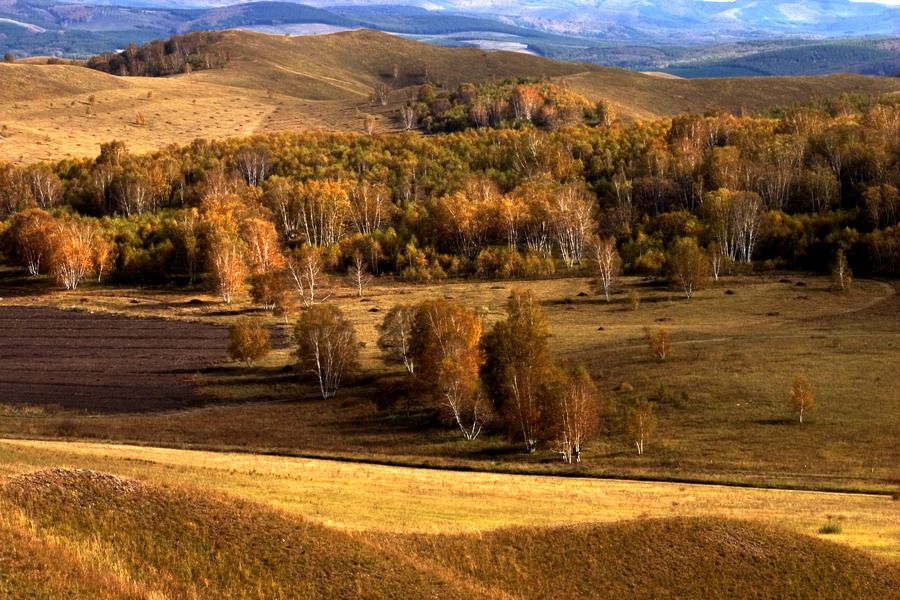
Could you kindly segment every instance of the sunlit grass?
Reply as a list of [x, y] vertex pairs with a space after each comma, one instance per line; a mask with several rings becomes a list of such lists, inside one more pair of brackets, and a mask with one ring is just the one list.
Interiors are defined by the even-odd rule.
[[511, 525], [539, 526], [578, 523], [605, 523], [637, 518], [703, 516], [748, 519], [783, 526], [804, 534], [817, 535], [823, 522], [839, 518], [843, 530], [829, 539], [894, 559], [900, 559], [900, 511], [896, 502], [885, 496], [754, 489], [714, 486], [456, 472], [229, 453], [205, 452], [94, 443], [75, 443], [4, 440], [0, 443], [0, 472], [12, 474], [50, 467], [87, 468], [163, 484], [213, 490], [260, 503], [325, 524], [349, 530], [422, 533], [484, 531]]

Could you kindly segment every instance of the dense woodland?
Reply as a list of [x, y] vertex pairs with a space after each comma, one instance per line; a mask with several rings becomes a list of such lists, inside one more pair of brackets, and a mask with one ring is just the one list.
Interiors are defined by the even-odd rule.
[[[857, 274], [896, 275], [900, 270], [900, 106], [881, 101], [855, 102], [842, 98], [819, 106], [786, 110], [776, 117], [688, 116], [651, 122], [581, 125], [544, 131], [525, 125], [515, 128], [473, 128], [447, 135], [276, 134], [238, 140], [200, 141], [148, 155], [132, 155], [121, 141], [104, 144], [98, 157], [27, 166], [0, 165], [0, 212], [4, 225], [3, 246], [7, 259], [37, 275], [52, 272], [69, 288], [89, 273], [118, 282], [195, 284], [201, 278], [222, 282], [215, 263], [225, 250], [248, 277], [259, 271], [282, 270], [286, 258], [315, 253], [324, 269], [343, 273], [362, 259], [370, 274], [395, 274], [407, 280], [430, 281], [453, 277], [515, 278], [544, 276], [592, 267], [599, 241], [613, 239], [625, 273], [665, 276], [667, 254], [680, 238], [693, 238], [720, 269], [787, 268], [827, 271], [841, 249]], [[75, 244], [81, 261], [73, 279], [61, 274], [63, 249]]]

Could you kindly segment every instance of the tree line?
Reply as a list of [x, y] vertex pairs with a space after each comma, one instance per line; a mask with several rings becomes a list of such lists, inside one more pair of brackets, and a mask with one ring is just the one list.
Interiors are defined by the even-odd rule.
[[[900, 106], [886, 100], [855, 103], [848, 100], [819, 106], [797, 107], [769, 117], [737, 117], [729, 114], [691, 115], [649, 122], [581, 125], [544, 132], [530, 125], [517, 129], [476, 129], [430, 137], [416, 135], [276, 134], [238, 140], [202, 141], [145, 155], [132, 155], [121, 141], [103, 144], [98, 157], [24, 166], [0, 163], [0, 216], [3, 220], [2, 245], [6, 258], [36, 274], [54, 272], [66, 230], [91, 229], [91, 252], [103, 256], [105, 264], [92, 263], [84, 270], [118, 281], [192, 283], [210, 281], [228, 302], [249, 283], [261, 304], [273, 307], [285, 287], [315, 298], [318, 274], [356, 271], [360, 285], [369, 275], [392, 274], [417, 282], [464, 276], [491, 278], [540, 277], [612, 261], [626, 273], [670, 277], [672, 262], [689, 264], [695, 244], [706, 256], [714, 275], [751, 266], [827, 270], [839, 252], [855, 274], [900, 274]], [[694, 285], [676, 275], [677, 283], [690, 296]]]
[[157, 77], [208, 69], [224, 67], [230, 58], [227, 52], [216, 48], [215, 44], [222, 39], [222, 32], [203, 31], [174, 36], [167, 40], [156, 40], [141, 46], [131, 43], [122, 52], [106, 53], [92, 57], [86, 63], [87, 67], [120, 76], [146, 76]]

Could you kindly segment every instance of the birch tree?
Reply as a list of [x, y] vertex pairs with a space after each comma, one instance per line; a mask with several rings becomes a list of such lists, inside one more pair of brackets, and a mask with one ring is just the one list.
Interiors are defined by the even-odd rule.
[[634, 444], [639, 455], [644, 453], [646, 444], [651, 437], [655, 433], [657, 426], [657, 420], [653, 412], [653, 405], [645, 399], [641, 399], [632, 407], [626, 412], [626, 435], [629, 441]]
[[286, 267], [289, 278], [298, 294], [303, 305], [309, 307], [327, 299], [331, 295], [322, 296], [322, 287], [324, 276], [324, 265], [321, 252], [318, 248], [305, 246], [296, 250], [287, 258]]
[[562, 384], [556, 394], [557, 428], [557, 447], [563, 460], [568, 463], [580, 463], [585, 443], [596, 436], [599, 428], [599, 413], [597, 389], [584, 365], [578, 365], [572, 373], [565, 374]]
[[831, 271], [832, 279], [835, 287], [843, 291], [849, 289], [852, 283], [852, 273], [850, 267], [843, 249], [839, 248], [836, 252]]
[[695, 239], [691, 237], [683, 237], [676, 241], [669, 253], [667, 264], [668, 277], [670, 284], [681, 288], [684, 292], [686, 298], [691, 299], [697, 289], [700, 289], [707, 283], [710, 269], [708, 257], [698, 245]]
[[344, 377], [358, 367], [359, 347], [353, 325], [345, 317], [337, 306], [329, 304], [312, 306], [302, 313], [295, 328], [294, 335], [297, 347], [298, 366], [316, 375], [323, 400], [334, 397]]
[[481, 320], [476, 313], [448, 300], [432, 300], [424, 302], [417, 307], [414, 321], [411, 353], [417, 365], [417, 376], [434, 390], [448, 418], [459, 429], [465, 440], [473, 440], [477, 438], [492, 415], [490, 404], [482, 391], [478, 376], [483, 360], [483, 354], [479, 344], [482, 330]]
[[559, 189], [554, 195], [551, 209], [553, 229], [560, 255], [568, 268], [581, 263], [584, 256], [586, 242], [589, 237], [593, 224], [593, 201], [585, 190], [576, 185], [567, 185]]
[[597, 241], [594, 247], [594, 258], [597, 268], [598, 277], [601, 289], [607, 302], [610, 302], [612, 292], [618, 284], [618, 280], [621, 273], [621, 264], [622, 262], [616, 247], [616, 243], [614, 238], [606, 238]]
[[806, 379], [803, 375], [797, 375], [794, 381], [788, 397], [789, 405], [794, 413], [798, 415], [800, 424], [804, 423], [804, 417], [805, 413], [815, 410], [816, 402], [811, 387]]
[[416, 307], [401, 304], [393, 307], [386, 315], [379, 327], [379, 337], [377, 343], [389, 361], [402, 363], [408, 374], [415, 375], [416, 360], [413, 355], [412, 344], [413, 328], [416, 312]]
[[217, 292], [225, 304], [231, 304], [237, 294], [244, 289], [247, 272], [244, 260], [244, 249], [240, 238], [221, 232], [214, 236], [210, 243], [209, 260], [216, 287]]
[[73, 220], [66, 220], [57, 224], [52, 232], [50, 239], [51, 250], [50, 255], [51, 262], [50, 269], [60, 284], [67, 290], [75, 289], [90, 271], [93, 265], [93, 239], [96, 234], [95, 228], [91, 225]]

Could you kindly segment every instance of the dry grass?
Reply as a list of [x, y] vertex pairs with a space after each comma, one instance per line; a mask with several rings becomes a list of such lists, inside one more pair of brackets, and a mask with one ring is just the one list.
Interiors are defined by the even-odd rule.
[[[152, 151], [173, 143], [185, 144], [197, 138], [238, 137], [260, 132], [305, 130], [362, 131], [362, 113], [374, 112], [380, 115], [378, 131], [392, 131], [400, 128], [397, 109], [424, 79], [426, 64], [430, 80], [452, 87], [466, 81], [474, 82], [505, 77], [556, 77], [592, 100], [609, 99], [624, 118], [650, 118], [717, 108], [749, 111], [848, 92], [879, 94], [900, 91], [897, 79], [854, 76], [696, 80], [675, 80], [582, 64], [558, 62], [521, 54], [442, 48], [370, 31], [293, 38], [230, 30], [220, 43], [232, 57], [226, 68], [164, 78], [118, 78], [77, 66], [22, 64], [0, 65], [0, 99], [6, 107], [0, 119], [0, 160], [27, 162], [96, 155], [101, 142], [123, 138], [134, 152]], [[374, 82], [388, 79], [396, 89], [387, 108], [373, 107], [369, 99]], [[396, 82], [389, 77], [396, 63], [402, 73]], [[135, 125], [135, 112], [144, 115], [144, 125]]]
[[828, 539], [900, 561], [900, 521], [894, 501], [884, 496], [738, 488], [715, 486], [454, 472], [246, 454], [207, 452], [107, 444], [3, 440], [0, 444], [0, 474], [16, 474], [49, 467], [93, 469], [160, 484], [179, 485], [230, 494], [341, 529], [398, 533], [457, 533], [485, 531], [507, 526], [546, 526], [579, 523], [610, 523], [637, 518], [714, 517], [748, 519], [781, 526], [806, 535], [817, 535], [822, 524], [834, 519], [842, 524], [842, 532]]
[[[13, 597], [230, 598], [489, 598], [699, 597], [884, 598], [900, 586], [898, 564], [841, 545], [746, 520], [691, 518], [642, 519], [561, 527], [513, 526], [490, 532], [423, 534], [338, 530], [306, 518], [228, 496], [206, 488], [150, 484], [90, 470], [52, 469], [11, 477], [0, 486], [0, 507], [7, 516], [0, 525], [0, 540], [12, 542], [0, 550], [0, 590]], [[344, 488], [353, 488], [364, 472], [345, 472]], [[456, 493], [455, 503], [479, 502], [480, 497]], [[331, 502], [340, 502], [341, 493], [333, 493]], [[477, 485], [479, 475], [467, 475]], [[390, 481], [392, 491], [402, 482]]]

